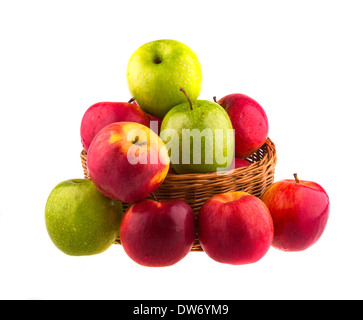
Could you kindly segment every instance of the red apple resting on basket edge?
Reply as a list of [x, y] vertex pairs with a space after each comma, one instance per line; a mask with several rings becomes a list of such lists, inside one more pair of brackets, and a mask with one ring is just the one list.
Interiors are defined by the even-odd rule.
[[135, 122], [142, 124], [149, 127], [150, 123], [150, 120], [147, 114], [140, 108], [137, 105], [125, 102], [99, 102], [89, 107], [84, 114], [81, 123], [81, 141], [84, 149], [87, 151], [95, 135], [103, 128], [109, 124], [122, 121]]
[[87, 166], [90, 177], [98, 189], [106, 196], [118, 201], [129, 203], [133, 203], [144, 199], [156, 190], [164, 180], [168, 172], [170, 161], [167, 148], [161, 139], [149, 128], [143, 125], [133, 122], [120, 122], [109, 124], [98, 133], [93, 140], [89, 148], [87, 156]]
[[196, 235], [194, 214], [192, 208], [185, 201], [176, 199], [156, 201], [146, 199], [131, 206], [125, 213], [121, 221], [119, 234], [122, 245], [126, 253], [132, 260], [141, 265], [151, 267], [164, 267], [173, 265], [185, 257], [190, 251], [193, 245]]
[[[220, 99], [217, 103], [225, 109], [231, 120], [235, 133], [235, 155], [239, 158], [247, 158], [260, 148], [267, 140], [269, 127], [267, 115], [264, 110], [256, 101], [244, 94], [230, 94]], [[215, 96], [214, 99], [216, 101]]]
[[206, 254], [213, 259], [218, 262], [235, 265], [242, 265], [256, 262], [262, 258], [267, 252], [271, 246], [274, 232], [273, 223], [271, 216], [265, 204], [258, 198], [245, 192], [239, 191], [216, 195], [207, 200], [199, 212], [198, 219], [198, 237], [201, 245]]
[[285, 251], [301, 251], [310, 247], [318, 241], [325, 229], [328, 220], [330, 204], [328, 195], [324, 189], [317, 183], [310, 181], [299, 180], [295, 173], [295, 180], [289, 179], [276, 182], [269, 187], [262, 196], [261, 199], [269, 209], [274, 223], [275, 234], [272, 246]]

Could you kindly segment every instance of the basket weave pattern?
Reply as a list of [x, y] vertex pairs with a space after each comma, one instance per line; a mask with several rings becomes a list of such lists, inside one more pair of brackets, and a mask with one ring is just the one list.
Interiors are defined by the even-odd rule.
[[[277, 159], [275, 146], [273, 142], [268, 138], [265, 144], [251, 156], [247, 160], [252, 163], [247, 167], [238, 168], [231, 172], [199, 174], [168, 174], [164, 181], [155, 192], [154, 195], [158, 200], [169, 199], [181, 199], [186, 201], [192, 208], [196, 218], [201, 207], [208, 199], [215, 195], [228, 192], [239, 191], [245, 191], [259, 198], [264, 192], [274, 181], [275, 168]], [[85, 179], [91, 179], [88, 172], [87, 165], [87, 154], [84, 149], [81, 154], [82, 165]], [[197, 234], [192, 251], [203, 251], [199, 243]], [[124, 203], [125, 211], [131, 204]], [[115, 242], [120, 244], [119, 239]]]

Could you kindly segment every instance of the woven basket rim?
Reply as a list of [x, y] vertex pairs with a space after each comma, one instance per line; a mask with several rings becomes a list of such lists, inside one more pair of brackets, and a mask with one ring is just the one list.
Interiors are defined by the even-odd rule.
[[267, 150], [262, 159], [258, 161], [252, 162], [253, 160], [250, 159], [250, 156], [244, 159], [251, 163], [249, 166], [237, 168], [229, 170], [216, 172], [204, 173], [188, 173], [184, 174], [172, 173], [168, 173], [168, 179], [172, 178], [173, 179], [192, 179], [194, 180], [199, 178], [206, 179], [211, 178], [222, 177], [228, 175], [239, 175], [243, 172], [251, 171], [256, 168], [265, 165], [267, 165], [275, 161], [276, 153], [275, 145], [268, 137], [265, 143], [259, 150], [265, 147]]

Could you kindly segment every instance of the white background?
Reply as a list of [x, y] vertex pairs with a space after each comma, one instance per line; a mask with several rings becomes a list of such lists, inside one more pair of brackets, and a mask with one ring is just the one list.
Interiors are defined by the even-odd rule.
[[[361, 142], [362, 134], [363, 80], [362, 1], [177, 1], [0, 1], [0, 143], [0, 298], [5, 299], [362, 299], [363, 269], [362, 151]], [[133, 51], [146, 42], [165, 38], [174, 39], [185, 43], [197, 53], [202, 64], [204, 80], [200, 99], [220, 98], [229, 93], [244, 93], [257, 100], [264, 108], [269, 118], [271, 139], [275, 142], [278, 156], [275, 181], [291, 177], [297, 171], [300, 178], [320, 183], [329, 194], [331, 203], [330, 218], [325, 232], [317, 244], [302, 253], [286, 253], [272, 248], [263, 259], [254, 264], [236, 267], [217, 263], [202, 253], [191, 253], [174, 267], [155, 269], [141, 267], [129, 259], [120, 246], [113, 246], [103, 254], [90, 257], [70, 257], [57, 250], [47, 235], [44, 222], [44, 208], [48, 195], [55, 185], [64, 180], [84, 177], [79, 156], [81, 148], [79, 129], [82, 115], [91, 104], [101, 101], [127, 101], [130, 97], [125, 78], [126, 65]]]

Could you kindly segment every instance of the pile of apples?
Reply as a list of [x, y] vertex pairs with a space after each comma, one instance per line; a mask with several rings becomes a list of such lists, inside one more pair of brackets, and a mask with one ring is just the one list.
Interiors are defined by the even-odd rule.
[[[127, 255], [139, 265], [154, 267], [170, 266], [181, 260], [191, 251], [197, 233], [201, 245], [205, 253], [217, 262], [240, 265], [259, 261], [267, 252], [271, 246], [286, 251], [300, 251], [309, 248], [320, 238], [326, 226], [329, 214], [329, 198], [325, 190], [315, 182], [299, 180], [296, 174], [294, 179], [282, 180], [271, 185], [260, 198], [242, 191], [238, 191], [215, 195], [205, 202], [197, 216], [197, 223], [192, 209], [186, 201], [180, 199], [154, 200], [149, 199], [162, 183], [168, 174], [187, 174], [196, 173], [215, 174], [219, 171], [232, 171], [236, 168], [250, 165], [248, 158], [264, 144], [268, 136], [268, 121], [265, 111], [255, 100], [243, 94], [230, 94], [217, 101], [198, 100], [202, 82], [201, 66], [197, 56], [187, 45], [174, 40], [159, 40], [144, 44], [133, 53], [127, 67], [127, 82], [132, 98], [127, 102], [99, 102], [89, 107], [82, 118], [81, 127], [82, 146], [87, 153], [87, 167], [91, 180], [74, 179], [61, 182], [53, 189], [48, 198], [45, 210], [46, 228], [53, 243], [64, 253], [75, 256], [92, 255], [104, 252], [119, 238]], [[189, 137], [187, 155], [183, 133], [197, 132], [210, 133], [210, 139], [205, 135], [203, 142], [197, 145], [195, 137]], [[177, 135], [177, 139], [164, 134], [169, 131]], [[131, 206], [124, 212], [122, 203], [127, 203]]]

